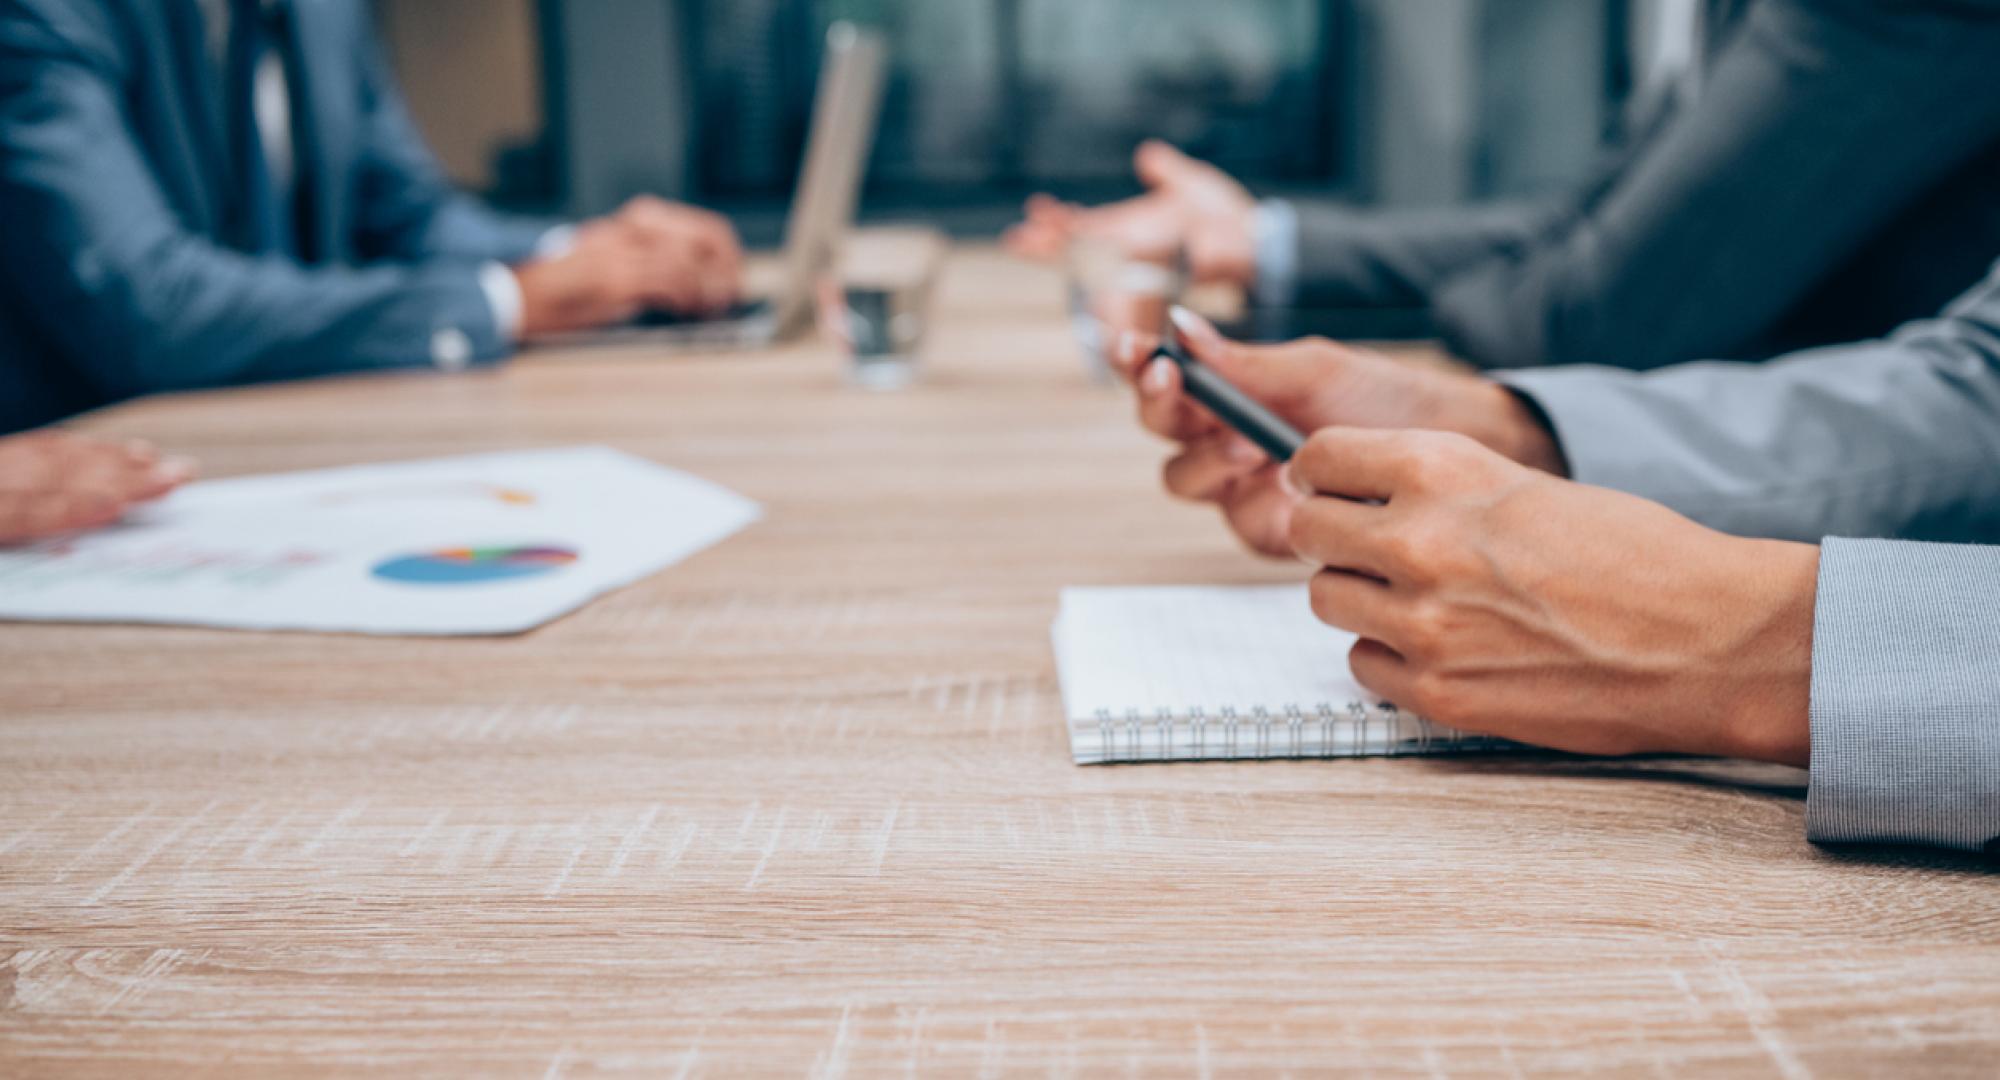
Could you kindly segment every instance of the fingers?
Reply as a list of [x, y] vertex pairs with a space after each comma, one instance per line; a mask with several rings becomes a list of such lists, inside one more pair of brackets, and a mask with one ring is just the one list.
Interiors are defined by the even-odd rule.
[[1151, 360], [1141, 371], [1137, 387], [1139, 420], [1146, 429], [1166, 439], [1187, 442], [1218, 429], [1220, 425], [1209, 413], [1183, 394], [1180, 371], [1171, 361]]
[[1158, 139], [1150, 139], [1140, 145], [1134, 153], [1134, 169], [1139, 179], [1149, 188], [1169, 187], [1185, 178], [1200, 165], [1170, 144]]
[[1234, 533], [1254, 552], [1271, 558], [1284, 559], [1293, 557], [1289, 542], [1292, 518], [1299, 504], [1298, 500], [1280, 485], [1278, 467], [1268, 466], [1233, 485], [1223, 499], [1222, 507], [1226, 522]]
[[697, 293], [697, 301], [703, 310], [718, 313], [725, 310], [741, 297], [743, 282], [743, 257], [732, 230], [726, 230], [705, 241], [695, 250], [693, 272]]
[[1184, 241], [1184, 215], [1174, 200], [1160, 194], [1151, 194], [1077, 212], [1070, 227], [1070, 234], [1087, 236], [1104, 242], [1129, 259], [1160, 265], [1171, 265], [1180, 255]]
[[1417, 699], [1414, 691], [1415, 673], [1406, 660], [1391, 647], [1377, 640], [1364, 637], [1349, 651], [1350, 668], [1357, 682], [1366, 689], [1390, 702], [1413, 707]]
[[161, 455], [157, 447], [144, 440], [132, 439], [119, 444], [128, 462], [135, 466], [148, 467], [160, 461]]
[[142, 441], [111, 442], [59, 432], [40, 432], [0, 439], [0, 543], [15, 543], [108, 524], [117, 521], [130, 506], [163, 496], [192, 477], [193, 465], [184, 459], [163, 457], [155, 447]]
[[1401, 645], [1399, 607], [1390, 585], [1367, 576], [1342, 570], [1327, 569], [1316, 574], [1310, 584], [1311, 607], [1316, 617], [1327, 625], [1395, 647]]
[[1288, 540], [1292, 551], [1313, 565], [1361, 572], [1383, 580], [1401, 580], [1410, 568], [1392, 549], [1396, 543], [1389, 534], [1397, 525], [1385, 507], [1336, 498], [1312, 498], [1301, 501], [1293, 513]]
[[1044, 226], [1056, 231], [1067, 231], [1073, 224], [1080, 211], [1079, 207], [1044, 193], [1039, 193], [1030, 197], [1024, 208], [1026, 222]]
[[[1169, 311], [1179, 338], [1195, 358], [1209, 364], [1240, 389], [1283, 413], [1288, 403], [1310, 391], [1311, 372], [1297, 364], [1268, 365], [1264, 354], [1275, 352], [1238, 345], [1222, 337], [1209, 322], [1178, 305]], [[1165, 438], [1187, 441], [1220, 427], [1211, 413], [1183, 395], [1180, 370], [1168, 361], [1150, 361], [1157, 346], [1150, 338], [1138, 337], [1126, 346], [1125, 364], [1137, 370], [1141, 421], [1146, 427]], [[1147, 362], [1138, 361], [1136, 350], [1142, 344], [1154, 345], [1145, 354]], [[1296, 388], [1285, 388], [1287, 382], [1298, 383]], [[1309, 420], [1303, 426], [1314, 426]]]
[[693, 232], [697, 263], [704, 279], [704, 297], [712, 307], [723, 307], [734, 301], [740, 293], [745, 258], [740, 239], [732, 224], [723, 216], [708, 211], [689, 208], [694, 217]]
[[690, 235], [653, 241], [637, 239], [613, 256], [619, 262], [614, 274], [626, 280], [626, 289], [644, 305], [684, 313], [702, 313], [727, 302], [736, 281], [726, 269], [719, 268]]
[[162, 459], [147, 467], [125, 494], [135, 502], [150, 502], [163, 497], [194, 479], [198, 471], [196, 464], [190, 458], [170, 457]]
[[[1315, 389], [1339, 373], [1340, 349], [1324, 341], [1310, 339], [1275, 345], [1247, 345], [1227, 339], [1209, 320], [1178, 304], [1168, 311], [1177, 337], [1192, 357], [1211, 367], [1228, 382], [1281, 413], [1313, 397]], [[1294, 417], [1307, 430], [1336, 422], [1340, 418], [1328, 416]]]
[[85, 490], [104, 493], [119, 499], [142, 498], [157, 490], [163, 492], [192, 476], [189, 464], [182, 459], [164, 459], [155, 447], [142, 441], [109, 442], [50, 430], [0, 439], [0, 491], [26, 493]]
[[1125, 330], [1118, 335], [1109, 353], [1109, 360], [1114, 371], [1130, 385], [1137, 386], [1143, 370], [1158, 351], [1160, 341], [1157, 335], [1141, 330]]
[[153, 463], [143, 452], [135, 454], [128, 446], [89, 440], [75, 440], [70, 451], [58, 464], [59, 475], [48, 490], [85, 491], [104, 494], [115, 499], [124, 499], [128, 490], [141, 486]]
[[1294, 483], [1303, 491], [1354, 500], [1391, 501], [1414, 473], [1430, 433], [1339, 427], [1324, 429], [1314, 434], [1289, 465]]
[[692, 265], [657, 265], [650, 277], [650, 284], [646, 291], [652, 305], [679, 312], [700, 313], [710, 309], [709, 290], [704, 284], [701, 274]]
[[1024, 220], [1011, 228], [1003, 235], [1003, 243], [1007, 249], [1022, 257], [1044, 261], [1054, 261], [1062, 257], [1073, 235], [1078, 209], [1045, 194], [1036, 194], [1029, 199], [1024, 208]]
[[121, 516], [127, 504], [105, 493], [87, 492], [38, 491], [0, 493], [0, 544], [25, 542], [113, 523]]
[[1163, 474], [1164, 485], [1170, 493], [1185, 500], [1209, 502], [1220, 500], [1230, 487], [1256, 472], [1272, 465], [1270, 458], [1260, 449], [1233, 431], [1219, 430], [1188, 444], [1186, 449], [1168, 461]]
[[694, 248], [666, 249], [656, 270], [662, 290], [676, 309], [713, 314], [726, 310], [741, 295], [742, 277], [740, 262], [734, 257], [714, 249]]
[[1019, 257], [1041, 262], [1054, 262], [1061, 258], [1067, 242], [1067, 235], [1032, 222], [1022, 222], [1010, 227], [1003, 232], [1001, 240], [1004, 249]]
[[714, 312], [725, 308], [740, 296], [744, 258], [740, 240], [728, 218], [702, 209], [643, 196], [628, 202], [613, 219], [644, 279], [640, 289], [647, 303], [681, 312]]
[[705, 250], [726, 269], [739, 273], [744, 261], [744, 253], [741, 240], [732, 223], [722, 215], [703, 210], [695, 210], [700, 227], [698, 232]]
[[1155, 287], [1148, 285], [1142, 288], [1114, 288], [1102, 290], [1090, 299], [1089, 310], [1102, 325], [1117, 332], [1131, 330], [1157, 334], [1163, 323], [1168, 304], [1166, 297]]

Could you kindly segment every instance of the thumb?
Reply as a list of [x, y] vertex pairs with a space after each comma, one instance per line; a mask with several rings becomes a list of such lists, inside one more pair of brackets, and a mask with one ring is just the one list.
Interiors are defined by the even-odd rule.
[[1185, 180], [1199, 167], [1199, 163], [1164, 141], [1155, 139], [1146, 141], [1135, 152], [1135, 170], [1142, 183], [1150, 189], [1175, 186]]
[[1284, 406], [1307, 396], [1313, 374], [1312, 367], [1282, 348], [1247, 345], [1227, 339], [1208, 320], [1177, 304], [1168, 313], [1180, 339], [1194, 358], [1209, 366], [1230, 383], [1267, 406], [1283, 410]]

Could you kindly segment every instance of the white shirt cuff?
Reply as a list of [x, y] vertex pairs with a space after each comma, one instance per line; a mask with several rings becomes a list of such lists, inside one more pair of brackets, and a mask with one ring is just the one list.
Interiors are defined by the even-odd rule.
[[567, 255], [574, 249], [576, 230], [574, 226], [565, 225], [552, 228], [545, 232], [536, 244], [532, 257], [537, 261], [560, 258]]
[[479, 284], [486, 297], [498, 335], [507, 342], [517, 342], [520, 337], [524, 300], [519, 283], [512, 270], [498, 262], [486, 262], [479, 269]]
[[1275, 309], [1291, 307], [1296, 299], [1299, 259], [1300, 226], [1296, 207], [1284, 200], [1271, 199], [1260, 202], [1252, 216], [1252, 231], [1257, 275], [1252, 297], [1260, 307]]

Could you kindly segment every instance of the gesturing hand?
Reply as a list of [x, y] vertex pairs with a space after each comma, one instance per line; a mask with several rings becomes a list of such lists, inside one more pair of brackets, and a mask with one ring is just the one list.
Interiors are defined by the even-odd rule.
[[[1174, 314], [1182, 341], [1194, 356], [1305, 433], [1334, 425], [1451, 430], [1467, 433], [1525, 463], [1554, 472], [1564, 470], [1552, 437], [1509, 390], [1475, 376], [1401, 362], [1374, 352], [1315, 338], [1268, 346], [1243, 345], [1226, 340], [1207, 322], [1179, 308]], [[1279, 485], [1277, 469], [1265, 454], [1183, 394], [1179, 371], [1172, 363], [1151, 360], [1159, 343], [1156, 337], [1133, 332], [1114, 348], [1113, 365], [1138, 391], [1140, 423], [1180, 447], [1164, 470], [1165, 487], [1177, 497], [1218, 505], [1233, 530], [1252, 550], [1279, 558], [1292, 554], [1287, 533], [1294, 502]]]
[[1093, 208], [1078, 207], [1040, 194], [1027, 203], [1025, 220], [1007, 233], [1005, 244], [1019, 255], [1047, 260], [1059, 258], [1074, 237], [1087, 236], [1107, 242], [1127, 258], [1165, 266], [1185, 251], [1192, 276], [1198, 281], [1252, 285], [1255, 275], [1253, 223], [1256, 201], [1244, 187], [1219, 168], [1187, 156], [1164, 142], [1148, 141], [1136, 151], [1133, 165], [1147, 192], [1129, 200]]
[[1332, 429], [1319, 432], [1291, 465], [1292, 483], [1309, 493], [1291, 517], [1290, 540], [1299, 555], [1322, 568], [1311, 584], [1313, 608], [1321, 620], [1362, 637], [1351, 656], [1355, 677], [1372, 691], [1450, 726], [1562, 750], [1595, 754], [1678, 752], [1804, 764], [1807, 755], [1810, 660], [1818, 549], [1809, 545], [1743, 540], [1713, 532], [1643, 499], [1564, 481], [1513, 463], [1464, 437], [1445, 433]]
[[137, 504], [160, 498], [192, 477], [193, 465], [181, 459], [163, 459], [157, 450], [144, 443], [109, 443], [58, 432], [40, 432], [0, 438], [0, 544], [16, 543], [113, 523]]

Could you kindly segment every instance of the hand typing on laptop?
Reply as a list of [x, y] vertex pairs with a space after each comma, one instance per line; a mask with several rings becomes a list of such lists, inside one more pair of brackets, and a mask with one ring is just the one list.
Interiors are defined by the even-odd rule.
[[732, 227], [724, 217], [698, 208], [642, 196], [627, 203], [617, 213], [579, 225], [568, 251], [514, 268], [522, 299], [520, 333], [526, 339], [592, 329], [626, 322], [652, 309], [697, 316], [720, 315], [740, 298], [743, 274], [743, 251]]

